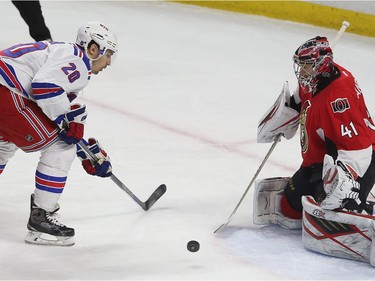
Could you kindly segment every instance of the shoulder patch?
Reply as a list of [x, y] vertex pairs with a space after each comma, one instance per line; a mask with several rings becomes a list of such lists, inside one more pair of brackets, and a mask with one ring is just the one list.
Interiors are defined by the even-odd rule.
[[344, 112], [348, 109], [350, 109], [350, 105], [348, 99], [346, 98], [339, 98], [332, 102], [331, 103], [331, 107], [334, 113], [342, 113]]

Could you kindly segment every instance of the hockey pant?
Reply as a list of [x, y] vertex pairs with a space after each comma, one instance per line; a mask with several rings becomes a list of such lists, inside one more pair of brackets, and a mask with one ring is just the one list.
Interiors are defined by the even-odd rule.
[[31, 152], [40, 151], [41, 155], [37, 168], [35, 176], [35, 204], [40, 207], [48, 211], [52, 211], [56, 209], [56, 205], [64, 189], [69, 169], [75, 157], [76, 150], [76, 146], [67, 144], [58, 138], [58, 129], [56, 124], [47, 117], [35, 103], [22, 97], [14, 93], [0, 84], [0, 174], [2, 173], [9, 160], [19, 148], [26, 152]]

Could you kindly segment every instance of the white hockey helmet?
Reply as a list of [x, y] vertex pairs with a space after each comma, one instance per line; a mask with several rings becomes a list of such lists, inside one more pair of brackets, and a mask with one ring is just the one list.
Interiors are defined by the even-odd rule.
[[107, 49], [112, 50], [115, 54], [117, 51], [117, 38], [115, 34], [105, 25], [100, 22], [94, 21], [90, 21], [85, 25], [79, 28], [77, 34], [76, 43], [86, 49], [88, 45], [92, 40], [99, 45], [100, 50], [100, 54], [103, 55]]

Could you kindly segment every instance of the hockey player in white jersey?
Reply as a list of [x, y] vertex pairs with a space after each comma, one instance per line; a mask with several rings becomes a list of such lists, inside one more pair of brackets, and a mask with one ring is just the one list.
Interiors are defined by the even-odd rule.
[[[87, 86], [92, 74], [97, 74], [111, 64], [112, 57], [117, 51], [117, 40], [115, 34], [103, 24], [98, 22], [90, 22], [78, 29], [76, 43], [56, 42], [50, 42], [44, 41], [17, 45], [0, 51], [0, 175], [3, 171], [9, 160], [19, 148], [26, 152], [32, 152], [39, 151], [41, 155], [35, 172], [35, 189], [31, 197], [31, 208], [29, 220], [27, 225], [29, 232], [25, 239], [27, 243], [57, 245], [74, 245], [74, 229], [63, 225], [59, 220], [56, 212], [59, 208], [58, 201], [64, 189], [70, 167], [77, 152], [77, 143], [83, 139], [85, 122], [87, 117], [86, 106], [72, 103], [82, 89]], [[82, 151], [79, 151], [83, 166], [89, 174], [106, 177], [111, 175], [111, 164], [109, 158], [95, 139], [90, 139], [88, 145], [101, 159], [98, 163], [94, 163], [87, 159]]]

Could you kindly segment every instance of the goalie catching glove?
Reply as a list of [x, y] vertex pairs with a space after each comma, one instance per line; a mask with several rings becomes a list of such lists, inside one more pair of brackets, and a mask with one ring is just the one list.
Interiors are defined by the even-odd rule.
[[84, 132], [84, 125], [86, 121], [87, 114], [86, 110], [86, 106], [83, 106], [79, 104], [71, 105], [71, 110], [65, 114], [60, 115], [55, 121], [60, 129], [59, 136], [62, 140], [69, 144], [75, 144], [79, 142], [83, 138]]
[[326, 194], [326, 198], [320, 204], [323, 209], [331, 210], [345, 207], [344, 199], [352, 199], [357, 200], [359, 197], [360, 184], [355, 180], [356, 176], [354, 171], [346, 164], [339, 160], [334, 161], [332, 157], [326, 154], [324, 158], [322, 176], [324, 189]]
[[103, 177], [108, 177], [112, 175], [112, 170], [111, 161], [109, 157], [103, 148], [97, 140], [93, 138], [89, 138], [88, 141], [82, 140], [89, 150], [94, 154], [97, 159], [93, 159], [90, 155], [88, 155], [82, 147], [77, 143], [77, 156], [81, 161], [83, 167], [88, 174]]
[[291, 139], [295, 134], [298, 128], [299, 124], [299, 112], [289, 106], [291, 97], [287, 80], [283, 86], [282, 92], [281, 93], [273, 105], [260, 120], [258, 125], [257, 140], [258, 143], [267, 143], [275, 141], [280, 134], [284, 136], [287, 139]]

